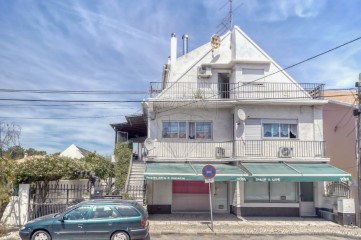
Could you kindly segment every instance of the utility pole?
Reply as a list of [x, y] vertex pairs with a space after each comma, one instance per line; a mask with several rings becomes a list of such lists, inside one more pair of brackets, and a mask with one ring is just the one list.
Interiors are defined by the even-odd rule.
[[357, 177], [358, 201], [358, 206], [356, 206], [356, 214], [357, 224], [360, 228], [361, 226], [361, 219], [360, 215], [361, 203], [361, 156], [361, 107], [361, 100], [360, 102], [361, 96], [361, 72], [359, 75], [359, 80], [360, 81], [356, 82], [355, 87], [357, 87], [358, 104], [358, 108], [353, 110], [353, 115], [358, 117], [357, 124], [357, 149], [356, 153], [357, 157]]

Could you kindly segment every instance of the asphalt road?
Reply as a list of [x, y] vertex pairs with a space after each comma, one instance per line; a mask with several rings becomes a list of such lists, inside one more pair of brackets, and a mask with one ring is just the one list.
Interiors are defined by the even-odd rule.
[[311, 240], [343, 240], [358, 239], [360, 238], [341, 237], [335, 236], [321, 235], [317, 236], [305, 235], [257, 235], [259, 236], [251, 235], [202, 235], [204, 236], [198, 235], [197, 236], [191, 235], [175, 235], [162, 235], [158, 236], [154, 235], [153, 237], [152, 234], [150, 240], [207, 240], [238, 240], [242, 239], [253, 240], [296, 240], [300, 239], [300, 240], [304, 239]]
[[[297, 239], [304, 240], [304, 239], [311, 240], [355, 240], [361, 238], [349, 237], [345, 237], [326, 235], [320, 235], [316, 236], [308, 235], [208, 235], [210, 234], [204, 235], [185, 235], [167, 234], [159, 235], [155, 234], [150, 236], [150, 240], [238, 240], [242, 239], [253, 240], [299, 240]], [[10, 236], [0, 237], [0, 240], [21, 240], [16, 230]]]

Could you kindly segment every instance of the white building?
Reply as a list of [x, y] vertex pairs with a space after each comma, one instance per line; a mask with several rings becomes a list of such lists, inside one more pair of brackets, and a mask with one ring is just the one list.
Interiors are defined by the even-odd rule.
[[60, 156], [66, 157], [74, 159], [79, 159], [83, 158], [88, 154], [91, 152], [87, 150], [77, 146], [73, 144], [72, 144], [62, 152], [61, 151]]
[[151, 97], [142, 103], [148, 119], [148, 137], [144, 144], [148, 149], [145, 172], [148, 212], [153, 213], [198, 212], [209, 211], [209, 191], [201, 172], [205, 164], [212, 164], [217, 170], [215, 181], [211, 186], [211, 193], [213, 197], [213, 212], [232, 213], [241, 216], [305, 216], [316, 215], [320, 209], [332, 209], [332, 204], [325, 194], [324, 181], [349, 181], [350, 174], [328, 165], [330, 159], [325, 156], [325, 144], [323, 136], [322, 106], [328, 102], [322, 99], [323, 84], [300, 84], [286, 73], [258, 46], [243, 32], [237, 26], [220, 38], [220, 46], [214, 49], [209, 42], [191, 52], [187, 52], [187, 37], [183, 37], [185, 54], [177, 58], [177, 40], [174, 33], [171, 38], [171, 54], [168, 64], [164, 64], [162, 82], [151, 84]]

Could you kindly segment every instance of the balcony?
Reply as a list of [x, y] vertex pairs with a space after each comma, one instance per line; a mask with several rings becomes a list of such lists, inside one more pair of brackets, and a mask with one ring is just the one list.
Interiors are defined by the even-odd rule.
[[168, 83], [164, 84], [160, 82], [150, 82], [150, 94], [151, 98], [158, 97], [162, 99], [180, 99], [184, 100], [205, 99], [230, 100], [231, 99], [244, 100], [265, 99], [263, 100], [272, 99], [323, 99], [324, 84], [304, 83], [282, 83], [256, 82], [228, 83], [212, 83], [205, 80], [201, 82], [184, 82]]
[[153, 149], [148, 152], [148, 159], [154, 159], [175, 160], [180, 159], [197, 160], [226, 159], [247, 160], [268, 158], [269, 159], [282, 159], [285, 161], [296, 158], [300, 159], [301, 158], [312, 160], [313, 159], [325, 158], [325, 141], [309, 141], [287, 140], [250, 140], [246, 141], [230, 141], [222, 142], [202, 141], [193, 142], [155, 141]]

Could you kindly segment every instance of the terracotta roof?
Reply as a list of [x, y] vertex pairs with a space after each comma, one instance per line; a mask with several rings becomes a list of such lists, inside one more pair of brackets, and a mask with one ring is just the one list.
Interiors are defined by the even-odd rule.
[[358, 104], [357, 95], [356, 91], [354, 90], [335, 91], [333, 90], [325, 90], [324, 93], [324, 97], [325, 99], [340, 102], [350, 104]]

